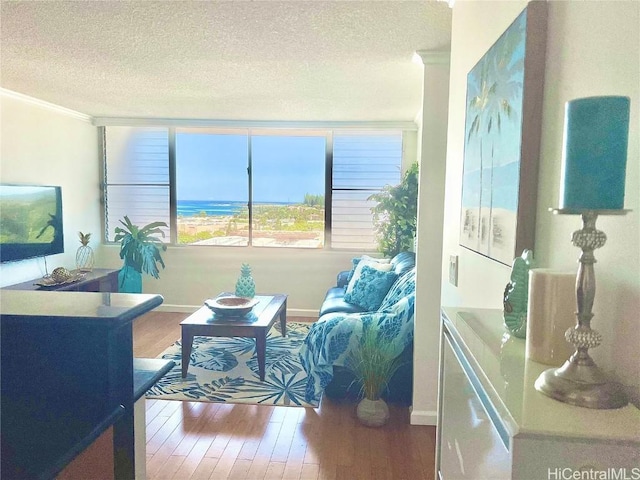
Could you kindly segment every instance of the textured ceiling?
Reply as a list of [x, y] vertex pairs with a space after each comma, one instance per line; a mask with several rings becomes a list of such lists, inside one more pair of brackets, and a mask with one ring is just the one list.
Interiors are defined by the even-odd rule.
[[415, 50], [449, 50], [451, 13], [446, 3], [434, 1], [159, 1], [1, 1], [0, 83], [2, 87], [96, 117], [137, 117], [237, 120], [365, 121], [413, 121], [421, 102], [422, 67], [410, 61]]

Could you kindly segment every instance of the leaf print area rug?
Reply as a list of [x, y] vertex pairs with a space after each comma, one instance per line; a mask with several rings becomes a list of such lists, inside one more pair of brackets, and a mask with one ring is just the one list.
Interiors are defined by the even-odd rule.
[[307, 375], [301, 365], [298, 353], [312, 323], [287, 323], [287, 338], [281, 335], [278, 321], [267, 335], [266, 351], [265, 381], [261, 382], [259, 378], [257, 358], [255, 354], [255, 340], [251, 338], [235, 337], [194, 337], [190, 362], [187, 377], [183, 379], [181, 375], [181, 340], [177, 341], [157, 358], [173, 360], [177, 365], [154, 385], [146, 394], [146, 398], [168, 400], [256, 404], [313, 407], [319, 405], [306, 402], [304, 397]]

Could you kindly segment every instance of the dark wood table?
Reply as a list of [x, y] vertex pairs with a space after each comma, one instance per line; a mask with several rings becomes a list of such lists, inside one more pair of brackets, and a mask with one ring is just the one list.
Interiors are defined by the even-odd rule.
[[260, 380], [264, 382], [265, 372], [266, 335], [279, 317], [282, 336], [286, 336], [286, 313], [287, 295], [279, 294], [264, 295], [255, 295], [259, 302], [247, 316], [237, 318], [218, 315], [213, 313], [207, 306], [203, 306], [187, 318], [181, 322], [182, 340], [182, 378], [186, 377], [188, 369], [194, 336], [225, 337], [246, 337], [255, 338]]
[[43, 287], [35, 283], [42, 281], [42, 278], [35, 279], [1, 288], [4, 290], [27, 290], [50, 291], [71, 291], [94, 292], [107, 292], [118, 293], [118, 276], [119, 270], [100, 268], [94, 268], [92, 271], [84, 273], [83, 278], [72, 283]]

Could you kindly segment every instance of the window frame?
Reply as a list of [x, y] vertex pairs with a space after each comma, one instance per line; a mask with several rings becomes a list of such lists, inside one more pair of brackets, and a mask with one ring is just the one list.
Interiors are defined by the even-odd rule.
[[[176, 130], [209, 130], [215, 133], [246, 131], [248, 142], [248, 164], [247, 168], [248, 188], [249, 231], [248, 244], [238, 248], [273, 248], [253, 245], [252, 170], [251, 138], [252, 134], [292, 136], [323, 136], [325, 140], [324, 242], [321, 248], [307, 250], [352, 251], [348, 248], [332, 247], [332, 223], [334, 135], [338, 132], [391, 132], [401, 134], [401, 147], [399, 167], [402, 174], [407, 163], [405, 147], [408, 132], [416, 132], [417, 126], [411, 122], [393, 122], [382, 125], [365, 125], [353, 128], [343, 125], [330, 126], [316, 125], [311, 127], [288, 122], [286, 126], [272, 125], [261, 122], [256, 126], [251, 126], [247, 123], [235, 122], [231, 125], [214, 122], [191, 123], [177, 122], [162, 123], [104, 121], [100, 127], [102, 131], [100, 137], [102, 155], [101, 170], [101, 181], [103, 212], [101, 216], [103, 228], [103, 241], [107, 244], [118, 244], [109, 240], [106, 222], [106, 213], [108, 202], [106, 193], [108, 185], [114, 185], [107, 183], [107, 154], [106, 143], [107, 127], [152, 127], [167, 128], [168, 137], [169, 187], [169, 237], [167, 246], [188, 247], [197, 247], [203, 245], [178, 244], [177, 206], [176, 157]], [[363, 251], [376, 251], [372, 245], [371, 250], [359, 249]], [[277, 247], [281, 248], [296, 248], [294, 247]]]
[[[307, 136], [321, 137], [325, 138], [325, 185], [324, 226], [324, 235], [322, 248], [317, 249], [322, 250], [331, 249], [327, 230], [330, 226], [327, 220], [327, 185], [326, 166], [331, 160], [332, 151], [329, 146], [330, 136], [333, 133], [329, 130], [317, 129], [285, 128], [281, 129], [267, 128], [248, 128], [248, 142], [249, 148], [248, 155], [249, 199], [248, 203], [249, 211], [249, 247], [260, 248], [274, 248], [257, 246], [253, 244], [253, 168], [252, 143], [251, 138], [253, 135], [274, 136]], [[279, 248], [295, 248], [293, 247], [276, 247]], [[310, 248], [307, 250], [315, 250]]]

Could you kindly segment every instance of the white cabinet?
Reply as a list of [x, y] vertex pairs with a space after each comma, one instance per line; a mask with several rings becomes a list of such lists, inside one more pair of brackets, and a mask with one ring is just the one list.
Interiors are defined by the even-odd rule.
[[441, 471], [447, 472], [447, 478], [458, 479], [484, 479], [488, 478], [503, 479], [510, 478], [508, 447], [483, 405], [470, 379], [462, 366], [463, 359], [458, 359], [449, 339], [444, 342], [443, 365], [443, 374], [440, 431], [442, 441], [440, 455]]
[[438, 477], [443, 480], [517, 479], [522, 480], [577, 478], [609, 478], [640, 479], [640, 410], [630, 405], [618, 410], [595, 410], [573, 406], [548, 398], [535, 390], [533, 384], [538, 375], [549, 366], [525, 360], [525, 341], [505, 334], [501, 310], [443, 308], [442, 314], [440, 377], [436, 466]]

